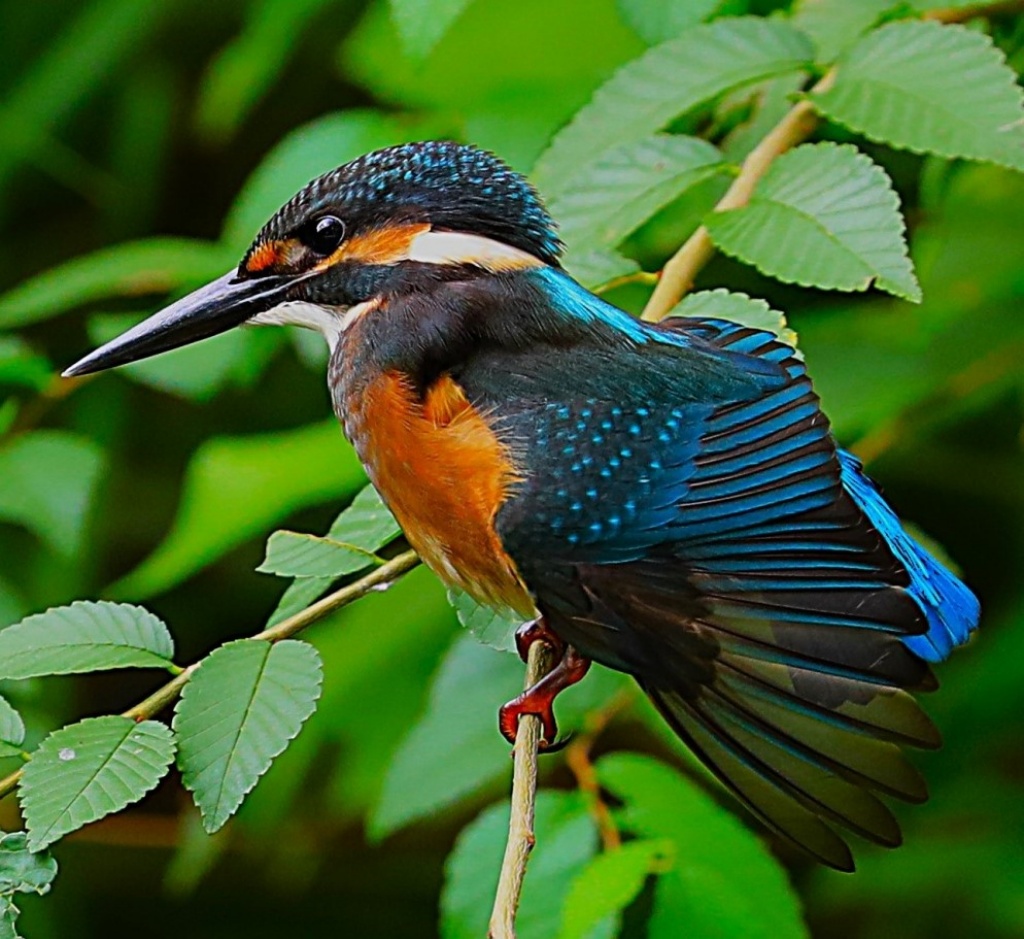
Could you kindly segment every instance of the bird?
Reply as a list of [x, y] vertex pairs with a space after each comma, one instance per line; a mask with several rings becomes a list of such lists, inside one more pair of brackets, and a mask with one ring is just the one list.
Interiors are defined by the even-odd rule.
[[907, 533], [856, 457], [838, 447], [800, 355], [774, 334], [714, 316], [671, 317], [647, 324], [585, 289], [564, 270], [557, 226], [529, 181], [487, 150], [451, 141], [420, 141], [368, 153], [311, 181], [266, 222], [236, 268], [167, 307], [69, 367], [68, 377], [126, 364], [246, 324], [295, 324], [320, 331], [330, 347], [328, 382], [335, 411], [370, 480], [425, 563], [445, 582], [489, 606], [514, 611], [524, 624], [515, 637], [521, 656], [535, 640], [549, 642], [559, 662], [540, 682], [499, 710], [499, 729], [512, 743], [523, 714], [541, 718], [544, 747], [557, 746], [554, 697], [584, 676], [592, 662], [632, 675], [674, 732], [767, 829], [834, 869], [854, 870], [848, 832], [889, 848], [901, 843], [900, 826], [883, 796], [916, 803], [927, 799], [926, 784], [904, 749], [938, 747], [941, 737], [912, 694], [936, 688], [932, 666], [968, 640], [980, 617], [979, 602], [969, 588]]

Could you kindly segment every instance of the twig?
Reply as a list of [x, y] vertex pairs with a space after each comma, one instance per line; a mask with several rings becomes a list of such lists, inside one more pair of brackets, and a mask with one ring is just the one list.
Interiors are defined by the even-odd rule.
[[[250, 638], [275, 642], [294, 635], [320, 619], [376, 590], [385, 588], [420, 563], [416, 551], [408, 550], [357, 580], [337, 590], [308, 607], [275, 625], [256, 634]], [[196, 662], [184, 669], [168, 682], [138, 704], [124, 712], [123, 716], [139, 721], [153, 717], [176, 699], [201, 662]], [[0, 798], [7, 796], [15, 789], [22, 775], [22, 769], [0, 780]]]
[[[540, 720], [532, 715], [524, 715], [519, 722], [514, 749], [514, 764], [509, 832], [491, 917], [488, 935], [489, 939], [515, 939], [515, 917], [518, 907], [527, 863], [535, 842], [534, 822], [537, 775], [538, 748], [541, 730]], [[524, 688], [529, 689], [551, 670], [554, 664], [553, 651], [545, 641], [534, 641], [530, 646]]]
[[[740, 172], [713, 211], [720, 212], [741, 207], [748, 203], [757, 184], [775, 160], [786, 151], [806, 140], [816, 128], [820, 120], [810, 100], [806, 97], [791, 108], [744, 160]], [[642, 319], [653, 322], [662, 320], [693, 286], [697, 274], [713, 257], [715, 249], [706, 227], [700, 226], [664, 266], [659, 280], [642, 314]], [[949, 24], [963, 22], [974, 18], [1024, 10], [1024, 0], [1008, 0], [969, 7], [934, 10], [925, 14], [923, 18]], [[809, 94], [825, 92], [835, 81], [838, 69], [834, 66], [811, 88]]]
[[[789, 111], [746, 157], [739, 173], [723, 197], [716, 205], [714, 211], [719, 212], [741, 207], [748, 202], [758, 182], [778, 156], [808, 138], [817, 125], [818, 119], [809, 100], [802, 100]], [[692, 288], [697, 274], [714, 255], [715, 248], [706, 227], [701, 225], [665, 265], [658, 283], [649, 299], [642, 316], [644, 320], [656, 322], [664, 318], [686, 293]], [[833, 67], [812, 89], [812, 93], [826, 90], [834, 82], [836, 71]]]
[[630, 696], [625, 693], [618, 693], [604, 707], [588, 715], [585, 731], [572, 741], [566, 751], [566, 762], [576, 779], [578, 787], [588, 801], [588, 806], [596, 821], [603, 848], [607, 852], [621, 847], [621, 836], [607, 805], [601, 797], [600, 788], [590, 753], [595, 741], [618, 712], [630, 702]]

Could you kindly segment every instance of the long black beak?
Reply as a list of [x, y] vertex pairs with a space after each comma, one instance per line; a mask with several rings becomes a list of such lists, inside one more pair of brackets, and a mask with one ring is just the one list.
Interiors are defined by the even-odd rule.
[[153, 315], [72, 365], [62, 373], [64, 377], [79, 376], [130, 363], [219, 334], [285, 301], [288, 290], [295, 283], [294, 278], [272, 276], [244, 279], [231, 271]]

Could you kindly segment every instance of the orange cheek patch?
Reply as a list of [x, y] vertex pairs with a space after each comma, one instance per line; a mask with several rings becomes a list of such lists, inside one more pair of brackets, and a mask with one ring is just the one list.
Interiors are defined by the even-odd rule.
[[418, 224], [378, 229], [354, 236], [346, 241], [330, 256], [320, 263], [319, 267], [326, 267], [345, 260], [356, 260], [370, 264], [384, 264], [399, 260], [407, 256], [413, 239], [430, 229], [428, 224]]
[[258, 246], [250, 255], [246, 263], [246, 270], [251, 273], [256, 273], [267, 270], [277, 264], [282, 257], [277, 242], [267, 242]]

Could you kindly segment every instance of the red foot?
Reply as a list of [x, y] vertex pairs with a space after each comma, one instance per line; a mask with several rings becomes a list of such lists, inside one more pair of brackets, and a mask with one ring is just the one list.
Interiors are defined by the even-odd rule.
[[561, 691], [581, 680], [589, 669], [591, 662], [582, 656], [572, 647], [564, 645], [564, 652], [561, 659], [554, 669], [533, 686], [502, 707], [499, 712], [499, 728], [504, 737], [511, 743], [515, 743], [520, 718], [527, 714], [537, 716], [542, 724], [542, 737], [539, 748], [546, 750], [557, 748], [558, 729], [553, 710], [554, 700]]
[[524, 624], [517, 629], [515, 635], [515, 642], [517, 651], [523, 662], [527, 662], [529, 657], [529, 648], [535, 641], [542, 641], [549, 645], [558, 657], [563, 655], [566, 647], [565, 642], [550, 629], [543, 617], [538, 618]]

